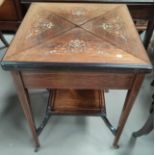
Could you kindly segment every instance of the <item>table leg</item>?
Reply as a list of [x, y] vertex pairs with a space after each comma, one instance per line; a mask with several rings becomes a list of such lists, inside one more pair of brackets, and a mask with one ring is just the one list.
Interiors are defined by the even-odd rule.
[[113, 144], [113, 146], [117, 148], [118, 146], [118, 142], [120, 138], [122, 132], [128, 117], [134, 103], [134, 101], [137, 95], [142, 82], [144, 77], [144, 75], [135, 75], [135, 79], [133, 81], [132, 87], [129, 89], [127, 94], [125, 102], [123, 108], [119, 121], [118, 126], [116, 132], [115, 138]]
[[20, 72], [12, 71], [12, 75], [16, 86], [18, 96], [23, 110], [26, 118], [27, 120], [32, 133], [33, 139], [35, 143], [36, 150], [36, 152], [39, 147], [40, 146], [37, 134], [35, 125], [34, 120], [32, 114], [31, 105], [30, 107], [30, 102], [27, 90], [24, 86]]
[[[144, 38], [144, 42], [143, 40], [144, 44], [144, 46], [147, 51], [147, 47], [148, 48], [152, 35], [153, 35], [154, 27], [154, 15], [149, 21], [146, 31]], [[152, 14], [153, 16], [153, 11]]]

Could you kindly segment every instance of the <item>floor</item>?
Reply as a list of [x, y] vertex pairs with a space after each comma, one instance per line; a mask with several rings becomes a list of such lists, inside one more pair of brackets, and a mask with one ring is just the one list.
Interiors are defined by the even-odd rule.
[[[149, 110], [151, 105], [153, 89], [150, 84], [153, 78], [153, 74], [148, 74], [145, 78], [138, 96], [135, 103], [120, 140], [120, 148], [115, 150], [112, 146], [113, 136], [107, 128], [101, 118], [97, 117], [83, 117], [53, 116], [50, 120], [48, 124], [43, 132], [40, 137], [41, 144], [41, 148], [37, 154], [40, 155], [109, 155], [153, 155], [153, 143], [154, 139], [153, 132], [145, 136], [140, 137], [136, 139], [131, 136], [132, 132], [138, 130], [143, 125], [147, 118], [149, 114]], [[0, 155], [12, 155], [10, 154], [19, 155], [35, 155], [33, 144], [30, 131], [21, 109], [16, 93], [14, 85], [9, 72], [3, 71], [0, 66]], [[123, 103], [125, 98], [126, 90], [110, 90], [104, 95], [106, 96], [107, 108], [108, 116], [112, 123], [116, 126]], [[44, 111], [44, 105], [47, 101], [47, 92], [44, 90], [35, 91], [37, 90], [31, 90], [30, 95], [32, 102], [32, 107], [34, 111], [34, 115], [36, 120], [36, 124], [38, 125], [42, 118]], [[6, 50], [3, 46], [2, 42], [0, 42], [0, 57], [1, 59]], [[10, 42], [13, 36], [11, 35], [6, 35], [7, 40]]]

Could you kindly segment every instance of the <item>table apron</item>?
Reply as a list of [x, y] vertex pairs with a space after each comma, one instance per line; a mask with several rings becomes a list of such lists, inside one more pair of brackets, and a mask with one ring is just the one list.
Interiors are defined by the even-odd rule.
[[133, 80], [135, 76], [135, 74], [133, 73], [109, 73], [103, 72], [105, 73], [93, 72], [37, 72], [23, 71], [25, 72], [21, 72], [21, 74], [25, 88], [44, 88], [63, 89], [102, 89], [106, 88], [117, 89], [130, 89], [132, 85]]

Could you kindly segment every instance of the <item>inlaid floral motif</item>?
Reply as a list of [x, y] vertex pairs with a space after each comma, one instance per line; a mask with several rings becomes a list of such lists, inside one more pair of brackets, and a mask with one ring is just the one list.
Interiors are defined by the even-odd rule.
[[107, 31], [107, 32], [117, 36], [121, 38], [125, 41], [127, 41], [127, 38], [124, 31], [123, 30], [123, 25], [121, 20], [119, 16], [118, 16], [113, 20], [112, 20], [109, 22], [104, 22], [101, 24], [101, 28], [105, 31]]
[[67, 53], [78, 53], [84, 51], [84, 49], [86, 46], [86, 42], [82, 40], [78, 39], [74, 39], [76, 40], [71, 40], [65, 44], [59, 45], [48, 52], [51, 54], [56, 53], [54, 54]]
[[77, 39], [73, 40], [71, 40], [68, 44], [68, 45], [72, 52], [73, 50], [73, 53], [75, 49], [76, 49], [80, 50], [86, 46], [85, 41]]
[[86, 14], [86, 10], [84, 8], [78, 7], [79, 8], [74, 8], [72, 11], [72, 15], [76, 17], [81, 17], [85, 15]]
[[40, 17], [38, 16], [36, 17], [34, 22], [32, 22], [31, 29], [30, 29], [26, 38], [27, 39], [33, 36], [35, 36], [42, 33], [43, 32], [47, 30], [52, 29], [55, 25], [52, 21], [52, 17], [51, 15], [49, 19], [44, 18], [46, 17]]

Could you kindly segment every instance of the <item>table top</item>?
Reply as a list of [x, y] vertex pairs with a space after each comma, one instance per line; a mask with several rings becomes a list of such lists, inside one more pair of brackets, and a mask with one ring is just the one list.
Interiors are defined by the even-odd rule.
[[61, 3], [33, 3], [30, 8], [8, 50], [2, 61], [2, 67], [5, 69], [35, 69], [72, 70], [80, 69], [81, 70], [106, 70], [114, 70], [147, 71], [151, 69], [151, 65], [148, 57], [137, 32], [126, 5], [122, 4], [91, 4]]

